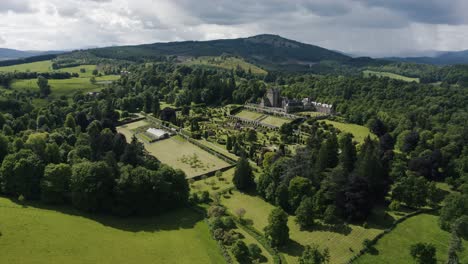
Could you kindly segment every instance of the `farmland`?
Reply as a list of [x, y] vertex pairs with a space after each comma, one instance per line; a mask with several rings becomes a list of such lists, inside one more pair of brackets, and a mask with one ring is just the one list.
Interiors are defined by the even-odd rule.
[[[68, 97], [73, 96], [74, 93], [79, 92], [84, 92], [82, 93], [98, 91], [103, 87], [98, 84], [92, 84], [88, 78], [72, 78], [70, 79], [65, 79], [59, 80], [53, 79], [49, 80], [49, 84], [51, 87], [51, 96], [58, 98], [61, 96], [66, 96]], [[24, 91], [39, 92], [36, 79], [32, 79], [28, 80], [17, 80], [12, 83], [12, 89], [19, 91]], [[97, 82], [102, 81], [111, 81], [116, 80], [121, 76], [112, 75], [108, 76], [98, 77], [96, 79]]]
[[[3, 251], [0, 255], [0, 263], [51, 263], [51, 259], [56, 263], [129, 263], [129, 259], [135, 263], [152, 263], [156, 260], [161, 263], [224, 263], [224, 260], [215, 241], [211, 239], [207, 224], [202, 220], [202, 216], [189, 209], [182, 209], [160, 216], [152, 218], [133, 218], [123, 219], [105, 216], [89, 216], [68, 208], [42, 208], [31, 205], [22, 206], [5, 198], [0, 198], [0, 213], [1, 217], [0, 232], [0, 247]], [[182, 248], [185, 254], [180, 254]]]
[[7, 66], [0, 67], [0, 72], [12, 72], [16, 71], [21, 72], [48, 72], [52, 71], [52, 62], [49, 60], [45, 61], [42, 61], [29, 63]]
[[[188, 178], [192, 178], [209, 172], [216, 171], [229, 166], [230, 164], [216, 157], [204, 150], [196, 146], [179, 136], [175, 136], [170, 138], [152, 143], [148, 143], [144, 142], [145, 148], [148, 152], [162, 162], [175, 168], [180, 169], [185, 172]], [[126, 136], [128, 142], [134, 134], [134, 131], [140, 127], [148, 126], [148, 123], [144, 121], [140, 121], [119, 127], [118, 131]]]
[[415, 82], [419, 83], [420, 82], [419, 78], [413, 78], [404, 76], [397, 74], [386, 72], [380, 72], [368, 70], [363, 71], [363, 73], [365, 77], [373, 76], [384, 77], [388, 77], [388, 78], [400, 80], [408, 82]]

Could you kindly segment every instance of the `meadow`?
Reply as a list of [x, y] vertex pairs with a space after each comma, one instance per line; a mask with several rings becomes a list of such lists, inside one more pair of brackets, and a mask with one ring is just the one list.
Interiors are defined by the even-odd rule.
[[[146, 150], [152, 155], [162, 162], [174, 168], [180, 169], [185, 172], [188, 178], [192, 178], [207, 173], [219, 170], [226, 167], [230, 166], [230, 164], [222, 160], [189, 142], [180, 136], [174, 136], [169, 138], [152, 143], [143, 142]], [[136, 129], [149, 125], [146, 121], [138, 121], [140, 122], [131, 123], [117, 128], [117, 131], [125, 135], [127, 140], [130, 141]]]
[[[372, 216], [372, 222], [370, 222], [368, 228], [350, 224], [344, 227], [331, 228], [318, 224], [312, 230], [300, 230], [299, 226], [295, 223], [295, 216], [290, 216], [288, 222], [290, 233], [291, 242], [284, 248], [280, 250], [286, 259], [288, 263], [298, 263], [298, 258], [301, 254], [304, 246], [309, 245], [314, 243], [319, 245], [323, 248], [327, 247], [330, 251], [331, 260], [330, 263], [345, 263], [362, 248], [362, 242], [366, 239], [372, 239], [386, 228], [395, 219], [382, 211], [376, 209], [376, 214]], [[275, 207], [259, 197], [234, 191], [232, 195], [222, 198], [222, 204], [226, 206], [232, 214], [239, 208], [244, 208], [246, 212], [244, 219], [251, 223], [254, 228], [262, 232], [268, 223], [268, 216]]]
[[247, 72], [250, 70], [253, 74], [263, 75], [267, 75], [267, 72], [257, 66], [247, 62], [241, 58], [231, 57], [200, 57], [196, 58], [192, 58], [182, 63], [184, 64], [193, 66], [196, 65], [211, 67], [216, 67], [230, 70], [234, 70], [238, 67], [242, 68], [242, 69]]
[[[413, 263], [414, 261], [410, 255], [409, 250], [410, 245], [420, 242], [428, 243], [432, 243], [437, 249], [436, 253], [437, 263], [446, 263], [448, 247], [449, 246], [451, 233], [441, 230], [438, 224], [438, 216], [430, 214], [421, 214], [408, 219], [401, 223], [392, 231], [377, 242], [373, 254], [366, 254], [357, 259], [354, 263], [359, 264], [367, 264], [380, 263], [384, 264], [403, 263]], [[463, 248], [466, 249], [459, 254], [460, 263], [468, 263], [468, 242], [463, 240]]]
[[354, 136], [354, 140], [360, 143], [364, 142], [364, 139], [368, 136], [369, 136], [374, 139], [376, 139], [376, 135], [373, 134], [367, 127], [355, 124], [345, 123], [338, 122], [329, 120], [324, 120], [325, 123], [333, 125], [333, 126], [341, 131], [346, 133], [350, 133]]
[[[71, 97], [77, 92], [81, 92], [85, 93], [90, 92], [96, 92], [101, 90], [103, 86], [99, 84], [92, 84], [88, 78], [81, 78], [59, 79], [50, 79], [49, 84], [51, 87], [51, 92], [50, 96], [54, 98], [58, 98], [62, 96]], [[24, 91], [39, 92], [36, 79], [31, 79], [27, 80], [16, 80], [11, 84], [11, 88], [18, 91]], [[112, 81], [116, 80], [121, 77], [117, 75], [108, 75], [110, 76], [96, 77], [96, 82], [105, 81]]]
[[364, 70], [363, 73], [364, 77], [376, 76], [381, 77], [388, 77], [388, 78], [400, 80], [408, 82], [415, 82], [419, 83], [421, 79], [417, 78], [408, 77], [397, 74], [386, 72], [381, 72], [368, 70]]
[[46, 61], [33, 62], [31, 63], [20, 64], [9, 66], [4, 66], [0, 67], [0, 72], [12, 72], [16, 71], [21, 72], [48, 72], [53, 71], [52, 66], [52, 61], [48, 60]]
[[225, 263], [217, 243], [211, 238], [207, 224], [203, 220], [203, 216], [190, 209], [183, 209], [155, 217], [145, 218], [120, 218], [104, 216], [88, 216], [70, 208], [55, 207], [51, 208], [41, 208], [34, 205], [20, 205], [5, 198], [0, 198], [0, 246], [1, 250], [0, 263], [20, 263], [25, 264], [67, 263], [71, 264], [86, 263], [120, 264], [133, 263], [191, 263]]

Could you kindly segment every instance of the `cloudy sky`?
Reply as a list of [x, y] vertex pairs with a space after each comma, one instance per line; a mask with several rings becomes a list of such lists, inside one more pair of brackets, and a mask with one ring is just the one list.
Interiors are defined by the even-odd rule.
[[99, 46], [121, 45], [186, 40], [202, 40], [243, 37], [265, 33], [276, 34], [296, 40], [354, 54], [376, 56], [407, 55], [419, 55], [423, 52], [434, 50], [468, 50], [468, 0], [25, 0], [0, 0], [0, 47], [28, 50], [43, 50], [72, 49]]

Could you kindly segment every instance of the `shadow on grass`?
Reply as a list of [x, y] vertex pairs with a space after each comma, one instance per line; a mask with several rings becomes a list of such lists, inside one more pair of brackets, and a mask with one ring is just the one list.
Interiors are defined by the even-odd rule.
[[304, 250], [304, 246], [293, 240], [289, 240], [289, 242], [283, 247], [280, 250], [288, 255], [293, 256], [297, 256], [297, 257], [301, 256]]
[[67, 215], [85, 218], [99, 223], [105, 226], [125, 231], [136, 232], [142, 231], [147, 232], [166, 231], [182, 229], [192, 229], [196, 224], [204, 219], [204, 216], [200, 213], [190, 208], [186, 208], [176, 209], [169, 212], [154, 216], [123, 217], [101, 214], [94, 214], [81, 211], [76, 209], [71, 206], [59, 206], [47, 205], [34, 201], [27, 201], [21, 202], [16, 199], [8, 198], [14, 203], [20, 206], [24, 209], [29, 209], [33, 210], [38, 209], [52, 211]]
[[308, 228], [301, 228], [301, 231], [306, 231], [310, 232], [319, 231], [324, 231], [338, 233], [343, 235], [347, 235], [351, 233], [352, 229], [352, 228], [345, 224], [328, 225], [320, 223], [321, 222], [316, 222], [314, 225]]

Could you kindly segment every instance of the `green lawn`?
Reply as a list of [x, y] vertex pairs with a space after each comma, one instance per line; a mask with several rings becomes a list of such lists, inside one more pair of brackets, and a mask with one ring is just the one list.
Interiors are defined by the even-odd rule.
[[372, 133], [370, 131], [367, 127], [359, 125], [347, 123], [343, 123], [329, 120], [323, 120], [328, 124], [330, 124], [341, 131], [344, 132], [350, 133], [354, 135], [354, 138], [357, 142], [362, 143], [366, 137], [370, 135], [372, 139], [376, 139], [378, 137]]
[[190, 65], [196, 65], [212, 67], [216, 67], [225, 69], [234, 70], [238, 67], [241, 67], [244, 71], [248, 72], [250, 70], [254, 74], [265, 75], [268, 73], [262, 69], [257, 66], [247, 62], [241, 58], [229, 57], [225, 58], [219, 57], [199, 57], [197, 58], [193, 58], [183, 62], [183, 64]]
[[[369, 264], [380, 263], [384, 264], [403, 263], [414, 263], [409, 253], [409, 246], [415, 243], [421, 242], [434, 244], [437, 248], [436, 255], [439, 264], [445, 263], [447, 256], [447, 252], [451, 234], [440, 229], [438, 223], [438, 215], [422, 214], [411, 218], [401, 223], [392, 231], [379, 240], [375, 247], [377, 253], [363, 255], [354, 263], [361, 264]], [[468, 263], [468, 244], [465, 240], [462, 246], [466, 249], [459, 255], [460, 263]]]
[[382, 77], [386, 77], [390, 78], [404, 81], [409, 82], [413, 82], [413, 81], [418, 83], [420, 82], [419, 78], [413, 78], [404, 76], [397, 74], [386, 72], [382, 72], [367, 70], [365, 70], [363, 71], [364, 77], [375, 76]]
[[[78, 66], [72, 67], [58, 69], [57, 71], [64, 72], [74, 73], [78, 73], [79, 75], [79, 77], [85, 77], [89, 78], [93, 76], [92, 72], [95, 68], [96, 70], [96, 65], [82, 65]], [[83, 73], [79, 70], [84, 69], [85, 69], [85, 73]]]
[[289, 119], [279, 117], [275, 116], [267, 116], [265, 119], [261, 120], [262, 123], [275, 126], [278, 127], [282, 126], [283, 124], [291, 122], [291, 120]]
[[254, 120], [258, 119], [264, 115], [261, 113], [251, 111], [243, 110], [238, 113], [235, 115], [241, 118], [252, 120]]
[[[57, 98], [61, 96], [65, 96], [69, 97], [73, 96], [77, 92], [82, 92], [84, 93], [94, 91], [99, 91], [102, 87], [102, 85], [96, 84], [92, 84], [88, 78], [72, 78], [70, 79], [65, 79], [61, 80], [53, 79], [49, 80], [49, 84], [51, 87], [51, 96]], [[27, 90], [36, 92], [40, 91], [37, 85], [37, 79], [31, 79], [27, 80], [17, 80], [12, 83], [11, 88], [17, 90], [21, 90], [25, 91]], [[109, 75], [111, 76], [96, 77], [97, 82], [102, 81], [111, 81], [116, 80], [121, 77], [117, 75]]]
[[160, 216], [149, 218], [118, 218], [107, 216], [96, 216], [90, 217], [69, 208], [62, 208], [42, 209], [32, 206], [24, 207], [16, 204], [5, 198], [0, 198], [0, 250], [0, 263], [42, 264], [57, 263], [67, 263], [71, 264], [86, 263], [121, 264], [132, 263], [190, 263], [225, 263], [217, 244], [210, 236], [208, 227], [199, 214], [189, 209], [183, 209]]
[[12, 72], [16, 71], [21, 72], [28, 72], [26, 71], [33, 72], [48, 72], [52, 71], [52, 62], [49, 60], [45, 61], [42, 61], [29, 63], [7, 66], [0, 67], [0, 72]]
[[[344, 263], [359, 251], [362, 247], [362, 242], [366, 239], [371, 239], [384, 230], [385, 227], [395, 219], [386, 215], [384, 219], [383, 211], [377, 210], [370, 223], [368, 229], [355, 225], [349, 225], [345, 228], [337, 229], [332, 230], [319, 224], [316, 228], [309, 231], [305, 230], [300, 230], [299, 226], [295, 223], [294, 216], [290, 216], [288, 224], [290, 231], [290, 237], [292, 241], [281, 251], [284, 255], [288, 263], [297, 263], [298, 258], [302, 253], [303, 247], [314, 243], [319, 245], [323, 248], [329, 248], [331, 257], [331, 263]], [[232, 195], [228, 198], [223, 197], [222, 204], [226, 206], [231, 213], [235, 213], [236, 209], [243, 208], [246, 210], [245, 219], [249, 222], [251, 222], [253, 227], [262, 232], [264, 228], [268, 223], [268, 216], [275, 207], [259, 197], [245, 194], [234, 191]]]

